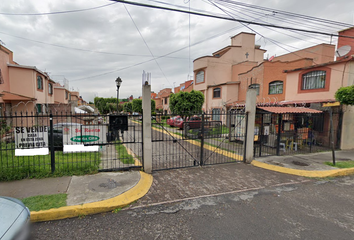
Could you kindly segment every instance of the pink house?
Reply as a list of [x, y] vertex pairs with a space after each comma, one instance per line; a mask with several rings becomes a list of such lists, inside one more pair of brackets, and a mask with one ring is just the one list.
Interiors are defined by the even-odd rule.
[[50, 79], [47, 73], [41, 71], [33, 66], [28, 66], [20, 65], [13, 61], [13, 53], [8, 49], [0, 45], [0, 64], [2, 84], [0, 84], [0, 102], [2, 109], [2, 113], [11, 114], [15, 112], [26, 112], [41, 113], [47, 111], [48, 105], [54, 103], [54, 81]]
[[205, 97], [205, 101], [202, 110], [207, 111], [211, 110], [215, 112], [225, 109], [227, 104], [238, 100], [239, 87], [238, 74], [249, 70], [263, 61], [263, 56], [266, 50], [261, 49], [259, 45], [255, 45], [255, 34], [243, 32], [232, 37], [231, 38], [231, 45], [228, 46], [213, 53], [212, 56], [206, 56], [198, 58], [194, 60], [194, 90], [201, 91]]

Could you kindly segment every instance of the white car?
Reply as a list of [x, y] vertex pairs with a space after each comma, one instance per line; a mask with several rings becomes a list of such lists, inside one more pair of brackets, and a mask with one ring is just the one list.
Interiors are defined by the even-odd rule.
[[29, 226], [30, 220], [30, 212], [28, 208], [19, 200], [14, 198], [8, 197], [0, 196], [0, 240], [24, 240], [28, 238], [30, 234]]

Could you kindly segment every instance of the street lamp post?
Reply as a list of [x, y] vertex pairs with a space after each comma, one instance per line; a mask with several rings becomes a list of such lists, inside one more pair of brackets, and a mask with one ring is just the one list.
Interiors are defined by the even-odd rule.
[[119, 89], [121, 85], [122, 81], [120, 77], [119, 77], [114, 81], [116, 82], [117, 90], [117, 115], [119, 111], [118, 104], [119, 106]]
[[[119, 89], [121, 85], [122, 81], [120, 77], [119, 77], [114, 81], [116, 82], [117, 90], [117, 116], [119, 113]], [[115, 139], [119, 140], [119, 132], [117, 128], [114, 133], [115, 137]]]

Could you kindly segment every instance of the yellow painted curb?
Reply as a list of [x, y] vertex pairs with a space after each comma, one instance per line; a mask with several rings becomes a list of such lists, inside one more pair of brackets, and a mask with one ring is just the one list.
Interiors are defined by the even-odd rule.
[[289, 174], [306, 177], [319, 178], [331, 177], [344, 176], [352, 174], [354, 174], [354, 168], [340, 169], [327, 170], [319, 171], [312, 171], [304, 170], [292, 169], [274, 165], [268, 164], [254, 160], [250, 163], [254, 166], [270, 170], [283, 173]]
[[141, 177], [139, 181], [134, 187], [120, 195], [116, 197], [109, 199], [101, 201], [79, 205], [62, 207], [60, 208], [41, 211], [31, 211], [31, 221], [36, 222], [56, 220], [75, 217], [93, 214], [105, 212], [109, 211], [126, 206], [144, 196], [149, 190], [152, 184], [153, 179], [152, 175], [145, 173], [140, 171]]

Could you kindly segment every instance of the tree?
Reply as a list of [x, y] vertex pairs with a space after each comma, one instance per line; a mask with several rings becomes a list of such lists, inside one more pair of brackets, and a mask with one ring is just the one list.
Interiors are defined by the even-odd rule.
[[[132, 102], [132, 109], [135, 113], [136, 112], [142, 113], [142, 100], [140, 99], [134, 99]], [[151, 110], [152, 114], [155, 114], [155, 109], [156, 105], [155, 100], [151, 99]]]
[[132, 103], [130, 102], [126, 102], [125, 104], [124, 102], [123, 108], [125, 112], [127, 112], [132, 113], [133, 111]]
[[201, 91], [196, 91], [192, 90], [191, 92], [179, 92], [176, 94], [172, 93], [170, 96], [170, 102], [169, 106], [172, 113], [181, 115], [182, 116], [188, 115], [192, 113], [200, 113], [202, 110], [202, 106], [204, 102], [204, 96]]
[[340, 88], [336, 91], [335, 96], [336, 100], [340, 102], [341, 104], [350, 105], [354, 105], [354, 85], [351, 86], [346, 87], [342, 87]]
[[[95, 97], [94, 100], [95, 107], [98, 109], [101, 114], [106, 114], [115, 111], [117, 111], [117, 98], [112, 98], [114, 97], [109, 98]], [[120, 104], [118, 107], [118, 111], [122, 111], [123, 109], [123, 108]]]

